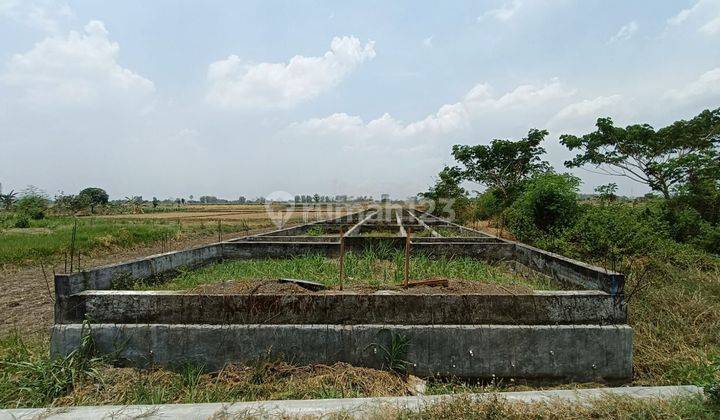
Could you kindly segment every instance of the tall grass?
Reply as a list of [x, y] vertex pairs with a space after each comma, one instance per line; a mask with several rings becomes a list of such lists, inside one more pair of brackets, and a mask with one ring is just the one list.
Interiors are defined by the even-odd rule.
[[[239, 260], [215, 264], [194, 270], [184, 272], [167, 282], [159, 285], [152, 285], [153, 289], [177, 290], [190, 289], [202, 284], [234, 280], [296, 278], [317, 281], [330, 286], [337, 285], [339, 280], [339, 264], [337, 259], [330, 259], [318, 254], [308, 254], [286, 259], [261, 259]], [[417, 280], [437, 277], [480, 281], [511, 285], [526, 285], [536, 289], [549, 290], [557, 287], [551, 281], [541, 278], [521, 279], [502, 267], [494, 266], [482, 261], [464, 257], [454, 258], [441, 257], [435, 260], [422, 255], [410, 258], [410, 277]], [[346, 284], [367, 284], [373, 286], [394, 285], [401, 284], [403, 277], [403, 253], [382, 246], [366, 249], [363, 253], [350, 252], [346, 254], [345, 264]], [[148, 288], [141, 284], [138, 288]]]

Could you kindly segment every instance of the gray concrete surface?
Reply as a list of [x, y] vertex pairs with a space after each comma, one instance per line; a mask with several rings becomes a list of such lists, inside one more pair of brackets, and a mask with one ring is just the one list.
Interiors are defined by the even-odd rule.
[[582, 404], [608, 396], [642, 399], [668, 399], [682, 397], [697, 397], [703, 395], [703, 390], [695, 386], [661, 386], [659, 387], [634, 387], [539, 391], [483, 393], [477, 394], [453, 394], [426, 396], [361, 398], [312, 400], [292, 400], [214, 403], [111, 406], [91, 406], [0, 410], [0, 419], [92, 420], [106, 418], [120, 419], [139, 418], [153, 419], [168, 418], [195, 419], [261, 417], [284, 418], [300, 417], [307, 418], [319, 417], [326, 418], [331, 415], [340, 413], [359, 418], [382, 414], [384, 410], [393, 408], [417, 411], [434, 404], [448, 402], [460, 398], [478, 401], [501, 399], [514, 403], [560, 402]]
[[[410, 340], [405, 358], [410, 372], [420, 377], [439, 376], [486, 378], [492, 377], [554, 379], [576, 381], [621, 380], [630, 378], [632, 373], [632, 328], [622, 325], [603, 326], [591, 325], [556, 326], [490, 325], [180, 325], [156, 324], [93, 324], [90, 329], [97, 350], [102, 353], [112, 353], [133, 365], [144, 366], [155, 364], [169, 366], [190, 362], [200, 364], [209, 370], [217, 370], [229, 363], [249, 363], [259, 359], [281, 359], [301, 365], [321, 363], [347, 362], [356, 366], [383, 368], [386, 364], [386, 355], [380, 346], [389, 347], [392, 333], [402, 335]], [[67, 355], [79, 345], [83, 327], [79, 324], [55, 324], [51, 339], [51, 354]]]
[[86, 291], [66, 299], [66, 305], [56, 311], [56, 323], [82, 323], [86, 318], [98, 323], [224, 324], [349, 324], [462, 325], [493, 324], [549, 325], [564, 324], [623, 324], [627, 322], [627, 308], [606, 293], [597, 291], [538, 291], [527, 294], [488, 295], [484, 294], [424, 294], [416, 295], [385, 291], [368, 294], [358, 294], [351, 292], [334, 292], [330, 294], [269, 294], [235, 295], [189, 294], [185, 292], [151, 291]]

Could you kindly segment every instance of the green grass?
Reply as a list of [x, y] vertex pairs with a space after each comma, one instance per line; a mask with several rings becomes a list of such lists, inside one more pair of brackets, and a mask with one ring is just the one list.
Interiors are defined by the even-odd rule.
[[[137, 285], [142, 289], [182, 290], [194, 288], [198, 285], [231, 280], [294, 278], [318, 281], [330, 286], [338, 285], [339, 275], [339, 264], [337, 259], [329, 259], [321, 255], [310, 254], [287, 259], [262, 259], [240, 260], [220, 263], [182, 273], [166, 283], [154, 285]], [[448, 258], [430, 259], [424, 256], [411, 257], [410, 268], [410, 278], [416, 280], [438, 277], [482, 281], [510, 285], [524, 284], [534, 289], [547, 290], [558, 288], [555, 284], [541, 277], [527, 280], [519, 278], [503, 268], [470, 258]], [[398, 251], [385, 255], [386, 249], [371, 249], [359, 254], [351, 252], [347, 253], [345, 262], [346, 284], [367, 284], [372, 286], [395, 285], [402, 283], [403, 273], [403, 253]]]
[[[92, 218], [77, 218], [78, 227], [75, 247], [77, 251], [86, 254], [101, 250], [110, 250], [116, 248], [127, 248], [140, 245], [145, 245], [178, 238], [182, 234], [196, 235], [217, 233], [218, 225], [214, 222], [205, 222], [189, 224], [181, 224], [176, 221], [158, 220], [139, 220]], [[51, 216], [41, 220], [31, 220], [30, 229], [17, 229], [13, 228], [16, 218], [13, 214], [0, 214], [0, 265], [9, 264], [31, 264], [41, 260], [60, 259], [69, 248], [75, 217]], [[247, 223], [240, 222], [224, 223], [220, 226], [224, 233], [248, 231]]]
[[437, 227], [439, 228], [434, 228], [437, 233], [444, 237], [476, 237], [481, 236], [477, 233], [457, 228], [449, 228]]

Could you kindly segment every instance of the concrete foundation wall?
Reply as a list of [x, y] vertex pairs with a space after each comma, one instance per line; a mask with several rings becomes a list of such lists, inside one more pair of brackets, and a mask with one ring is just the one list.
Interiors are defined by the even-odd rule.
[[64, 297], [87, 290], [99, 290], [110, 289], [115, 281], [122, 278], [141, 279], [165, 273], [183, 267], [192, 267], [204, 264], [222, 258], [222, 247], [218, 244], [214, 244], [175, 252], [155, 255], [118, 264], [99, 267], [72, 274], [60, 274], [55, 276], [55, 291], [57, 297]]
[[98, 323], [227, 324], [385, 324], [431, 325], [522, 324], [530, 325], [545, 324], [622, 324], [627, 322], [626, 307], [617, 303], [610, 295], [602, 292], [541, 292], [523, 295], [480, 295], [476, 294], [454, 295], [441, 294], [429, 295], [409, 295], [384, 292], [363, 295], [348, 293], [325, 295], [289, 295], [267, 294], [243, 295], [202, 295], [173, 292], [87, 291], [67, 299], [63, 308], [56, 312], [56, 323], [81, 323], [86, 318]]
[[513, 254], [511, 259], [531, 269], [547, 275], [566, 284], [589, 290], [601, 290], [618, 297], [622, 296], [626, 277], [622, 274], [591, 265], [520, 243], [507, 241], [514, 244]]
[[[626, 326], [601, 326], [589, 325], [567, 326], [483, 325], [456, 326], [382, 325], [226, 325], [222, 326], [153, 324], [145, 325], [93, 324], [90, 331], [98, 351], [115, 354], [121, 359], [134, 365], [145, 366], [153, 364], [175, 366], [190, 362], [202, 364], [208, 370], [219, 369], [229, 363], [248, 363], [260, 359], [281, 359], [302, 365], [306, 364], [343, 362], [375, 368], [386, 368], [383, 352], [377, 345], [389, 346], [391, 332], [403, 335], [410, 339], [406, 359], [411, 373], [421, 376], [452, 376], [476, 378], [537, 378], [582, 381], [630, 379], [632, 372], [632, 330]], [[78, 346], [83, 326], [79, 324], [54, 325], [50, 351], [56, 356], [68, 354]]]

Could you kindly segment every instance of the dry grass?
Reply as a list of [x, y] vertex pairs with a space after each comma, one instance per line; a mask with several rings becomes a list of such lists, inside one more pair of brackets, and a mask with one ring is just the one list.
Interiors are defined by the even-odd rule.
[[[557, 401], [530, 404], [508, 401], [502, 398], [490, 399], [480, 401], [462, 398], [427, 406], [416, 411], [387, 407], [377, 411], [371, 418], [386, 419], [390, 418], [405, 419], [568, 419], [680, 419], [684, 418], [705, 419], [716, 419], [720, 414], [720, 408], [697, 397], [679, 398], [668, 400], [643, 400], [626, 397], [610, 396], [580, 404]], [[338, 413], [335, 418], [349, 418], [346, 413]]]
[[90, 377], [76, 385], [68, 394], [53, 401], [53, 405], [146, 404], [291, 399], [344, 398], [395, 395], [408, 395], [408, 387], [402, 378], [389, 372], [355, 367], [342, 363], [299, 367], [281, 362], [272, 363], [266, 362], [247, 367], [231, 365], [216, 373], [203, 373], [195, 367], [186, 367], [177, 371], [157, 369], [147, 370], [103, 366], [94, 378]]

